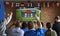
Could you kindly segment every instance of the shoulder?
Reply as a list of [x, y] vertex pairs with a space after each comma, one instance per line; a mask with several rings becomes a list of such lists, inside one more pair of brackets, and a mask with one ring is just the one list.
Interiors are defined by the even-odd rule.
[[52, 31], [48, 30], [44, 33], [46, 34], [50, 34], [51, 32]]
[[28, 31], [26, 32], [24, 33], [26, 33], [30, 32]]
[[25, 32], [21, 29], [19, 30], [23, 33]]
[[24, 33], [24, 36], [28, 35], [29, 31], [28, 31]]
[[55, 30], [51, 30], [52, 33], [56, 33], [56, 31]]
[[52, 30], [51, 34], [54, 36], [58, 36], [57, 35], [56, 31]]

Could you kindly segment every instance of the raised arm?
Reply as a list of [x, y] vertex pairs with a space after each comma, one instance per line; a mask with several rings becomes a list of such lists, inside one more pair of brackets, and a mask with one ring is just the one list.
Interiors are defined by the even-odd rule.
[[39, 23], [40, 23], [40, 18], [39, 17], [35, 15], [36, 18]]
[[1, 31], [4, 31], [0, 33], [2, 33], [2, 35], [6, 36], [5, 32], [6, 28], [6, 25], [11, 21], [13, 13], [11, 12], [10, 16], [9, 14], [6, 20], [6, 17], [2, 23], [2, 24], [1, 28], [2, 26]]
[[4, 22], [6, 26], [10, 21], [11, 21], [13, 13], [11, 11], [11, 14], [6, 18]]
[[41, 22], [39, 17], [35, 15], [37, 21], [37, 25], [41, 28], [42, 28]]

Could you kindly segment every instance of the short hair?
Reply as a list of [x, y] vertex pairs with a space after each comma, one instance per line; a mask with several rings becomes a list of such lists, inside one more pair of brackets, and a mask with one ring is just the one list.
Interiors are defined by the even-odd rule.
[[56, 16], [55, 19], [58, 19], [58, 16]]
[[29, 25], [25, 22], [22, 23], [22, 28], [24, 28], [28, 26]]
[[19, 27], [19, 23], [17, 22], [15, 25], [15, 27]]
[[32, 29], [33, 27], [33, 23], [34, 22], [30, 21], [28, 23], [28, 29]]
[[46, 26], [48, 29], [51, 28], [51, 24], [52, 23], [48, 22], [47, 21]]

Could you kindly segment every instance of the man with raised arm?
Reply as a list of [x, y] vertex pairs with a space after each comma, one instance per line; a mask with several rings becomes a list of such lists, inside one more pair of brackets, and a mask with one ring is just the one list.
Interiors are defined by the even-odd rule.
[[5, 32], [6, 28], [6, 25], [11, 21], [13, 13], [11, 11], [11, 14], [8, 14], [8, 17], [4, 19], [5, 20], [1, 23], [2, 25], [1, 27], [0, 25], [1, 30], [0, 31], [0, 36], [6, 36]]
[[44, 36], [44, 34], [46, 31], [47, 30], [43, 27], [41, 26], [43, 26], [38, 16], [35, 16], [37, 20], [37, 24], [39, 28], [36, 30], [36, 36]]

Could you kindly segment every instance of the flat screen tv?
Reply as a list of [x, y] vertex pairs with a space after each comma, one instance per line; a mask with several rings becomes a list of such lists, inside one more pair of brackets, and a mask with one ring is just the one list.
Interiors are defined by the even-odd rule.
[[41, 10], [39, 14], [39, 10], [34, 8], [27, 8], [25, 9], [16, 9], [16, 18], [17, 20], [26, 21], [32, 21], [36, 20], [35, 15], [39, 16], [41, 19]]

